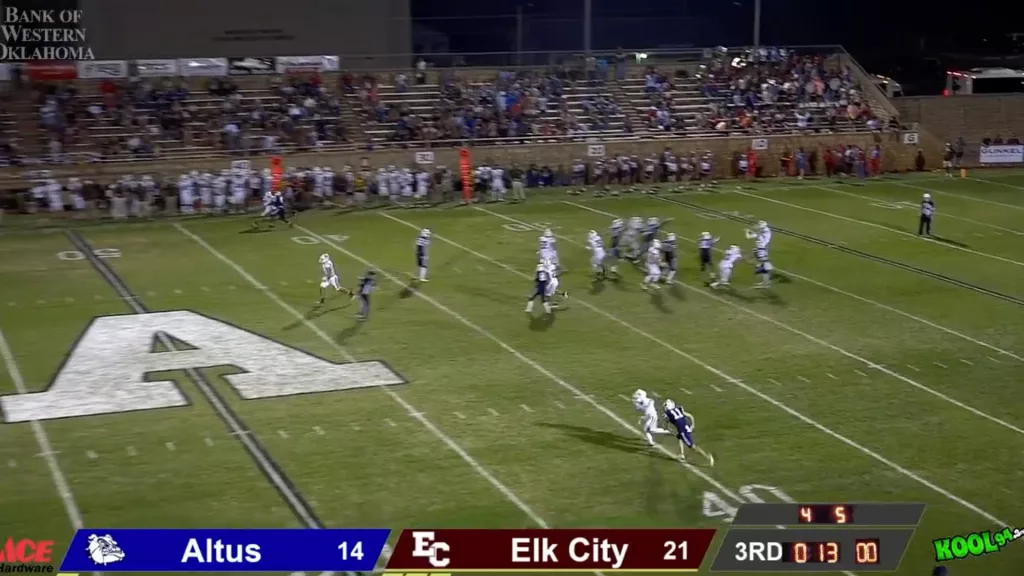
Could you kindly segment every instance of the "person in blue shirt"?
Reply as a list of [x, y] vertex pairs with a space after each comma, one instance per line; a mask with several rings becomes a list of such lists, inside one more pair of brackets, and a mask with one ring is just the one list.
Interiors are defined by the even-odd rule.
[[376, 274], [374, 270], [368, 270], [365, 276], [360, 279], [356, 293], [360, 299], [361, 308], [360, 312], [357, 316], [357, 320], [364, 321], [368, 319], [370, 304], [370, 297], [376, 285]]

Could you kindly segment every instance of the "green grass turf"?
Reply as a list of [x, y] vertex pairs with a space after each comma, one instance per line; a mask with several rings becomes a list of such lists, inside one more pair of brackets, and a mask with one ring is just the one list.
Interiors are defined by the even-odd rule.
[[[932, 568], [930, 539], [995, 527], [987, 516], [1019, 525], [1024, 514], [1024, 403], [1018, 390], [1024, 380], [1024, 307], [776, 232], [771, 246], [772, 260], [788, 277], [769, 291], [754, 290], [749, 264], [740, 264], [732, 292], [705, 289], [694, 264], [693, 238], [705, 229], [749, 250], [742, 224], [673, 201], [739, 214], [1024, 299], [1024, 176], [993, 172], [981, 180], [899, 179], [856, 186], [825, 181], [786, 181], [743, 188], [724, 183], [720, 193], [604, 198], [548, 194], [521, 205], [300, 215], [296, 228], [244, 235], [245, 219], [207, 219], [79, 228], [93, 248], [120, 251], [104, 260], [149, 309], [198, 311], [329, 359], [384, 360], [410, 382], [388, 390], [370, 389], [245, 401], [212, 369], [205, 373], [327, 526], [606, 527], [726, 527], [731, 516], [703, 506], [716, 497], [733, 506], [751, 500], [925, 502], [929, 506], [898, 574], [925, 574]], [[58, 464], [87, 527], [297, 527], [303, 525], [185, 374], [174, 374], [191, 403], [189, 407], [41, 422], [55, 454], [45, 458], [29, 424], [0, 424], [0, 526], [6, 534], [69, 541], [71, 524], [47, 462]], [[132, 311], [88, 261], [57, 258], [75, 248], [60, 230], [12, 231], [0, 237], [0, 326], [29, 391], [44, 389], [91, 318]], [[684, 237], [680, 283], [650, 296], [639, 289], [640, 273], [626, 268], [621, 282], [591, 283], [586, 230], [606, 230], [612, 215], [671, 218], [665, 229]], [[638, 386], [674, 398], [697, 416], [697, 439], [718, 458], [714, 468], [685, 469], [626, 430], [636, 419], [626, 398]], [[371, 264], [403, 283], [413, 269], [413, 240], [419, 227], [432, 228], [431, 281], [415, 293], [383, 276], [370, 321], [360, 325], [343, 297], [312, 314], [320, 273], [314, 257], [329, 252], [348, 286]], [[531, 320], [521, 311], [536, 259], [538, 228], [556, 231], [570, 297], [553, 321]], [[1015, 543], [999, 553], [949, 566], [955, 574], [1016, 575], [1024, 561], [1024, 544]], [[924, 188], [933, 192], [939, 209], [934, 232], [953, 244], [916, 238], [916, 204]], [[0, 393], [16, 393], [10, 364], [0, 377]]]

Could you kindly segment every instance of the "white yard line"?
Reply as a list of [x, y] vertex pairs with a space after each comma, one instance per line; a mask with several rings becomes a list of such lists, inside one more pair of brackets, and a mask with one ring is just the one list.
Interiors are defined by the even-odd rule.
[[[981, 202], [1020, 210], [1024, 210], [1024, 206], [1020, 205], [999, 202], [975, 197], [967, 195], [963, 195], [941, 190], [939, 190], [940, 193], [951, 196]], [[993, 180], [983, 179], [974, 177], [970, 177], [971, 180], [982, 182], [994, 185], [1002, 186], [1017, 190], [1024, 190], [1024, 187], [1005, 183]]]
[[[956, 495], [860, 444], [840, 434], [757, 389], [688, 353], [581, 299], [576, 299], [575, 302], [642, 336], [714, 374], [720, 378], [756, 396], [820, 431], [840, 441], [954, 502], [978, 514], [994, 524], [1005, 525], [1005, 523], [976, 505]], [[458, 243], [439, 235], [435, 230], [433, 237], [527, 279], [532, 277]], [[419, 296], [429, 301], [496, 342], [506, 347], [510, 351], [531, 362], [519, 353], [485, 330], [476, 326], [456, 313], [422, 293], [416, 292]], [[378, 213], [383, 217], [387, 218], [419, 231], [418, 226], [386, 213]], [[617, 419], [617, 415], [608, 410], [609, 415]], [[308, 229], [300, 228], [308, 234], [312, 234]], [[571, 239], [563, 238], [570, 243], [575, 243]], [[566, 382], [566, 384], [570, 389], [577, 390]], [[623, 421], [626, 427], [633, 428]], [[478, 209], [489, 213], [487, 209]], [[538, 369], [545, 370], [538, 365]], [[594, 402], [595, 407], [600, 405]], [[321, 236], [321, 241], [326, 240]]]
[[[918, 316], [909, 313], [878, 301], [872, 300], [845, 290], [796, 273], [791, 270], [786, 270], [779, 268], [780, 272], [831, 291], [886, 310], [930, 327], [960, 338], [1017, 360], [1024, 363], [1024, 357], [954, 330]], [[618, 217], [614, 214], [573, 202], [565, 201], [563, 203], [606, 216]], [[688, 241], [692, 240], [683, 238]]]
[[[906, 237], [917, 239], [940, 246], [1000, 261], [1019, 266], [1024, 266], [1024, 262], [1022, 262], [944, 242], [874, 223], [844, 216], [760, 195], [735, 190], [733, 193], [744, 196], [818, 214], [849, 222], [883, 230]], [[817, 185], [816, 188], [828, 191], [828, 189]]]
[[[888, 368], [808, 333], [742, 305], [704, 290], [693, 287], [676, 280], [675, 284], [736, 309], [743, 311], [752, 316], [783, 329], [836, 352], [846, 357], [859, 362], [872, 369], [883, 373], [930, 394], [944, 401], [990, 421], [1019, 434], [1024, 435], [1023, 429], [997, 417], [984, 412]], [[500, 217], [512, 220], [515, 219], [496, 213], [490, 212]], [[561, 237], [568, 242], [580, 245], [572, 239]], [[615, 216], [614, 214], [604, 213], [608, 215]]]
[[[42, 423], [37, 420], [32, 420], [29, 424], [58, 494], [63, 504], [66, 513], [73, 529], [77, 530], [83, 527], [82, 515], [66, 477], [60, 466], [48, 435]], [[0, 332], [0, 355], [3, 359], [7, 371], [16, 390], [20, 394], [26, 394], [30, 392], [26, 385], [13, 353], [1, 329]], [[94, 571], [94, 575], [103, 574]]]
[[[389, 396], [438, 439], [455, 453], [479, 475], [535, 523], [542, 528], [548, 528], [549, 524], [511, 490], [498, 479], [456, 442], [442, 431], [437, 426], [397, 393], [386, 386], [378, 387]], [[333, 338], [250, 274], [246, 270], [223, 254], [199, 236], [176, 223], [174, 227], [201, 246], [214, 257], [233, 270], [256, 289], [264, 293], [269, 299], [298, 320], [322, 340], [350, 362], [358, 361], [348, 350], [340, 346]], [[298, 228], [328, 244], [337, 246], [332, 241], [314, 234], [303, 228]]]

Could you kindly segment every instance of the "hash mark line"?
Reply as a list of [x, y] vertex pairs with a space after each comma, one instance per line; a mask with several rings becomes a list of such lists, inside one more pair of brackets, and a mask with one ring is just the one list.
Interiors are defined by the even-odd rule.
[[17, 305], [16, 304], [18, 303], [11, 301], [7, 303], [7, 305], [12, 307]]
[[723, 392], [724, 390], [718, 386], [714, 384], [710, 384], [710, 386], [714, 391], [719, 392]]
[[126, 453], [129, 457], [133, 457], [138, 455], [137, 450], [132, 446], [127, 446], [126, 449]]
[[[780, 401], [692, 355], [581, 299], [575, 301], [593, 311], [652, 341], [714, 374], [720, 378], [760, 398], [808, 425], [855, 449], [954, 502], [985, 518], [994, 524], [1002, 526], [1006, 523], [972, 503], [935, 484], [861, 444], [827, 427]], [[532, 277], [435, 233], [434, 238], [482, 258], [527, 279]], [[482, 328], [476, 327], [478, 332], [494, 341], [529, 362], [533, 362]], [[417, 294], [445, 310], [458, 320], [462, 316], [422, 293]], [[378, 214], [415, 229], [419, 228], [392, 215], [384, 213]], [[492, 211], [478, 207], [477, 210], [490, 213], [508, 220], [519, 221]], [[619, 417], [602, 405], [600, 408], [615, 419]], [[463, 323], [470, 327], [476, 326], [469, 321], [462, 318]], [[629, 423], [622, 422], [627, 428], [636, 431]], [[579, 244], [571, 239], [561, 237], [570, 243]], [[778, 322], [767, 317], [763, 317], [766, 321]], [[571, 389], [576, 389], [566, 382], [565, 385]], [[547, 371], [537, 364], [539, 370]], [[601, 406], [594, 401], [595, 408]], [[710, 482], [715, 480], [705, 477]]]
[[838, 378], [834, 375], [831, 373], [826, 372], [827, 377], [828, 377], [833, 380], [838, 380]]
[[455, 273], [462, 274], [462, 273], [461, 269], [457, 268], [453, 268], [453, 270]]
[[869, 377], [868, 376], [866, 373], [858, 369], [855, 369], [854, 372], [859, 375], [865, 378]]
[[907, 364], [906, 367], [916, 372], [920, 372], [920, 369], [912, 365]]
[[9, 459], [7, 463], [9, 468], [15, 468], [18, 466], [17, 461], [13, 459]]
[[[29, 424], [41, 453], [42, 454], [66, 513], [73, 528], [77, 530], [83, 527], [82, 515], [66, 478], [60, 466], [45, 428], [39, 420], [31, 420]], [[0, 330], [0, 355], [3, 359], [7, 371], [16, 390], [20, 394], [25, 394], [29, 392], [12, 351], [2, 330]], [[101, 575], [101, 572], [94, 572], [93, 575]]]
[[91, 460], [95, 460], [99, 457], [97, 453], [96, 452], [91, 450], [87, 450], [86, 453], [87, 458]]
[[461, 420], [467, 419], [466, 418], [466, 416], [460, 412], [457, 411], [453, 413], [455, 416]]
[[97, 300], [103, 300], [103, 296], [102, 296], [98, 294], [96, 295], [94, 295], [94, 299]]
[[682, 387], [680, 387], [679, 390], [680, 390], [686, 394], [690, 395], [694, 394], [689, 389]]
[[[1014, 204], [1004, 203], [986, 199], [979, 198], [967, 195], [963, 195], [945, 191], [940, 189], [938, 192], [942, 194], [965, 199], [1016, 209], [1020, 210], [1024, 210], [1024, 206]], [[1008, 187], [1013, 189], [1020, 190], [1024, 189], [1022, 187], [997, 181], [971, 177], [970, 179], [991, 184]]]
[[156, 296], [156, 292], [154, 291], [147, 291], [146, 294], [149, 297], [154, 297]]
[[796, 378], [801, 381], [805, 383], [810, 383], [811, 381], [807, 378], [801, 375], [797, 375]]
[[[419, 412], [416, 408], [397, 393], [383, 385], [380, 389], [397, 403], [468, 465], [478, 474], [536, 524], [542, 528], [549, 528], [549, 524], [532, 510], [523, 500], [489, 471], [460, 445]], [[352, 362], [356, 361], [355, 356], [336, 342], [333, 338], [312, 322], [302, 313], [283, 300], [239, 265], [217, 250], [205, 240], [177, 223], [174, 227], [201, 246], [214, 257], [235, 271], [252, 286], [263, 293], [278, 306], [293, 316], [328, 345]], [[348, 251], [335, 242], [300, 226], [298, 229], [356, 260], [368, 266], [372, 264]], [[394, 283], [405, 286], [393, 276], [377, 267], [373, 266]], [[420, 292], [415, 292], [421, 297], [428, 298]]]
[[391, 427], [397, 427], [397, 424], [393, 421], [390, 419], [385, 419], [385, 422]]
[[213, 447], [215, 443], [214, 442], [211, 438], [207, 437], [204, 438], [204, 443], [205, 443], [207, 447]]
[[566, 406], [560, 402], [558, 401], [554, 401], [553, 404], [558, 408], [563, 410], [566, 409]]
[[629, 398], [623, 394], [619, 394], [618, 396], [623, 400], [627, 402], [630, 402], [630, 398]]
[[959, 361], [965, 364], [969, 365], [973, 365], [973, 363], [965, 359], [959, 359]]
[[361, 431], [361, 427], [356, 424], [352, 423], [351, 426], [352, 427], [354, 431]]
[[322, 427], [318, 426], [314, 426], [312, 429], [317, 435], [321, 435], [321, 436], [325, 435], [325, 432]]
[[[576, 398], [588, 402], [591, 406], [617, 423], [622, 427], [638, 437], [643, 437], [639, 430], [616, 413], [555, 374], [496, 336], [422, 291], [415, 291], [415, 295], [487, 339], [569, 392]], [[299, 226], [297, 228], [363, 265], [379, 270], [381, 275], [398, 286], [407, 286], [396, 277], [370, 262], [329, 239], [315, 233], [307, 228]], [[680, 465], [735, 501], [741, 503], [747, 502], [726, 486], [689, 462]], [[675, 454], [659, 444], [655, 447], [664, 455], [675, 458]], [[334, 340], [324, 334], [328, 342], [334, 343]], [[395, 219], [397, 221], [406, 224], [403, 220]]]
[[497, 417], [501, 415], [493, 408], [488, 408], [488, 411], [492, 416]]
[[176, 450], [176, 445], [172, 442], [167, 442], [166, 441], [165, 446], [168, 451], [172, 451], [172, 452]]
[[995, 363], [1000, 363], [999, 360], [993, 357], [989, 356], [986, 357], [991, 361]]
[[289, 438], [289, 434], [284, 430], [279, 429], [277, 432], [279, 436], [283, 439], [287, 439]]
[[944, 368], [948, 368], [948, 366], [942, 363], [938, 362], [933, 362], [933, 364], [937, 366], [946, 369]]
[[183, 294], [182, 290], [178, 289], [174, 289], [173, 292], [178, 295], [179, 295]]
[[46, 304], [46, 300], [44, 300], [40, 299], [36, 301], [37, 306], [38, 305], [44, 305]]
[[202, 286], [201, 289], [201, 291], [207, 292], [210, 291], [210, 288], [206, 286]]
[[73, 303], [75, 302], [75, 298], [71, 297], [66, 297], [65, 300], [66, 303]]
[[[790, 270], [784, 270], [780, 268], [779, 271], [809, 283], [891, 312], [946, 333], [960, 338], [1017, 360], [1024, 363], [1024, 356], [1019, 355], [926, 319], [909, 313], [884, 303], [876, 301], [797, 273]], [[618, 217], [615, 214], [599, 210], [585, 205], [567, 201], [562, 201], [563, 203], [605, 216]], [[692, 239], [683, 238], [688, 241]], [[721, 252], [720, 248], [715, 250]]]
[[[735, 190], [736, 194], [786, 206], [822, 215], [887, 231], [907, 237], [920, 239], [933, 244], [993, 259], [1020, 266], [1024, 266], [1024, 262], [1017, 261], [999, 256], [943, 242], [925, 237], [919, 237], [914, 234], [871, 222], [856, 219], [816, 209], [755, 194]], [[813, 186], [817, 188], [828, 191], [833, 191], [822, 186]]]
[[782, 383], [772, 378], [768, 378], [768, 381], [771, 383], [781, 387], [782, 385]]
[[535, 412], [527, 405], [523, 404], [520, 405], [523, 410], [529, 413]]

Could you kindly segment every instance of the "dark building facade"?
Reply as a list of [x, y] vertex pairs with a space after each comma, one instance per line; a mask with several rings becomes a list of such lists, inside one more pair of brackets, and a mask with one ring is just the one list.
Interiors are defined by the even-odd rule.
[[79, 0], [88, 42], [98, 60], [140, 59], [340, 55], [345, 68], [409, 66], [412, 62], [410, 0], [291, 0], [284, 2], [268, 0]]

